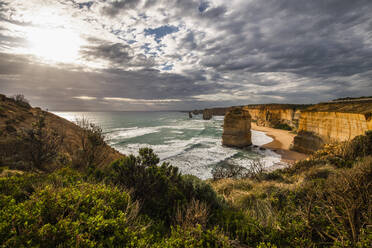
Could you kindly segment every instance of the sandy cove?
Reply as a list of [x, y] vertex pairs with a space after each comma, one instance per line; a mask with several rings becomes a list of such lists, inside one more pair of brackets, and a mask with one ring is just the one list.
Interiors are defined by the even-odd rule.
[[262, 146], [265, 148], [270, 149], [281, 155], [281, 160], [286, 163], [292, 164], [299, 160], [305, 159], [308, 156], [305, 154], [296, 152], [289, 149], [293, 141], [293, 139], [296, 135], [288, 131], [284, 130], [258, 126], [252, 122], [251, 127], [252, 130], [261, 131], [273, 139], [273, 141]]

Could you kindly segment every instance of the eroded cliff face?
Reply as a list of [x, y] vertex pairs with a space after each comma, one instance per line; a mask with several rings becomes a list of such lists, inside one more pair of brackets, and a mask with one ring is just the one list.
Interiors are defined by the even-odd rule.
[[298, 134], [294, 139], [293, 149], [300, 152], [309, 153], [321, 148], [324, 144], [328, 143], [346, 141], [353, 139], [355, 136], [362, 135], [368, 130], [372, 130], [372, 102], [364, 101], [365, 102], [349, 103], [327, 103], [315, 105], [303, 111], [302, 112], [299, 121]]
[[227, 113], [230, 108], [213, 108], [209, 109], [204, 109], [203, 112], [203, 119], [205, 120], [209, 120], [214, 116], [223, 116]]
[[224, 126], [222, 140], [222, 144], [227, 146], [243, 148], [252, 144], [251, 139], [251, 117], [248, 111], [241, 108], [234, 108], [227, 112], [224, 119]]
[[300, 114], [302, 109], [306, 108], [309, 105], [303, 105], [281, 104], [264, 104], [260, 105], [249, 105], [242, 107], [250, 113], [252, 120], [256, 122], [258, 126], [263, 126], [267, 127], [278, 128], [284, 125], [288, 126], [294, 130], [298, 129], [298, 125]]

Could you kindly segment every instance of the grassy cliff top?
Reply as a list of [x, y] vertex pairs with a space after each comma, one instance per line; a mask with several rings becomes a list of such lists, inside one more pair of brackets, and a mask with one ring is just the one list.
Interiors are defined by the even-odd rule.
[[263, 109], [267, 108], [274, 109], [304, 109], [313, 105], [308, 104], [285, 104], [271, 103], [269, 104], [255, 104], [247, 105], [243, 106], [246, 108], [253, 109]]
[[353, 113], [364, 114], [368, 114], [372, 113], [372, 100], [365, 100], [361, 101], [356, 101], [338, 102], [334, 102], [320, 103], [309, 107], [304, 110], [304, 112], [334, 112]]

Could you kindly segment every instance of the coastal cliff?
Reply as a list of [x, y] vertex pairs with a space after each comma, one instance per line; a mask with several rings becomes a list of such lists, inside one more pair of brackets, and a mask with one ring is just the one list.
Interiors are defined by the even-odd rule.
[[252, 144], [251, 139], [251, 117], [248, 111], [241, 108], [234, 108], [226, 113], [224, 120], [224, 124], [222, 140], [222, 144], [227, 146], [236, 147], [240, 147], [240, 148], [248, 146]]
[[294, 139], [293, 150], [306, 153], [310, 153], [321, 148], [325, 144], [335, 142], [348, 141], [359, 135], [363, 135], [367, 131], [372, 129], [372, 101], [354, 101], [356, 102], [332, 103], [322, 103], [309, 107], [301, 112], [299, 121], [298, 134]]
[[214, 116], [223, 116], [232, 108], [212, 108], [210, 109], [204, 109], [202, 112], [204, 121], [205, 120], [209, 120]]
[[[250, 113], [252, 120], [259, 126], [270, 127], [274, 128], [289, 127], [295, 131], [298, 127], [298, 123], [301, 110], [311, 105], [285, 104], [258, 104], [256, 105], [250, 105], [240, 106], [242, 108]], [[228, 111], [235, 107], [217, 108], [212, 108], [206, 109], [199, 111], [194, 110], [193, 114], [203, 113], [203, 120], [208, 120], [215, 116], [221, 116], [225, 115]]]
[[299, 118], [302, 110], [309, 106], [309, 105], [282, 104], [281, 104], [261, 104], [257, 105], [249, 105], [242, 107], [249, 112], [253, 121], [256, 122], [257, 126], [261, 126], [274, 128], [289, 129], [296, 130], [298, 127]]
[[[304, 153], [310, 153], [322, 148], [325, 143], [348, 141], [359, 135], [363, 135], [367, 131], [372, 129], [372, 100], [368, 98], [364, 99], [349, 99], [346, 101], [336, 101], [311, 105], [285, 104], [267, 104], [247, 105], [239, 108], [243, 111], [248, 112], [251, 117], [252, 122], [256, 122], [257, 126], [296, 131], [298, 135], [294, 137], [292, 149]], [[203, 112], [203, 119], [211, 119], [213, 115], [222, 115], [234, 107], [229, 108], [219, 108], [205, 109]], [[243, 126], [241, 132], [244, 132], [245, 128]]]

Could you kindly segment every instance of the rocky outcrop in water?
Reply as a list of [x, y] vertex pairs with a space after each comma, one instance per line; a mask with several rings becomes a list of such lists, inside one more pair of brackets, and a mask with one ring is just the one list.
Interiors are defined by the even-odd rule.
[[210, 120], [213, 116], [211, 111], [207, 109], [206, 108], [203, 112], [203, 120]]
[[227, 112], [224, 119], [223, 133], [222, 140], [222, 144], [226, 146], [237, 147], [241, 148], [248, 146], [252, 144], [251, 139], [251, 117], [248, 111], [241, 108], [234, 108]]
[[372, 101], [354, 101], [356, 102], [332, 103], [323, 103], [312, 106], [302, 111], [299, 121], [298, 134], [294, 139], [293, 149], [300, 152], [309, 153], [321, 148], [324, 144], [334, 142], [347, 141], [353, 139], [355, 136], [362, 135], [367, 131], [372, 129]]

